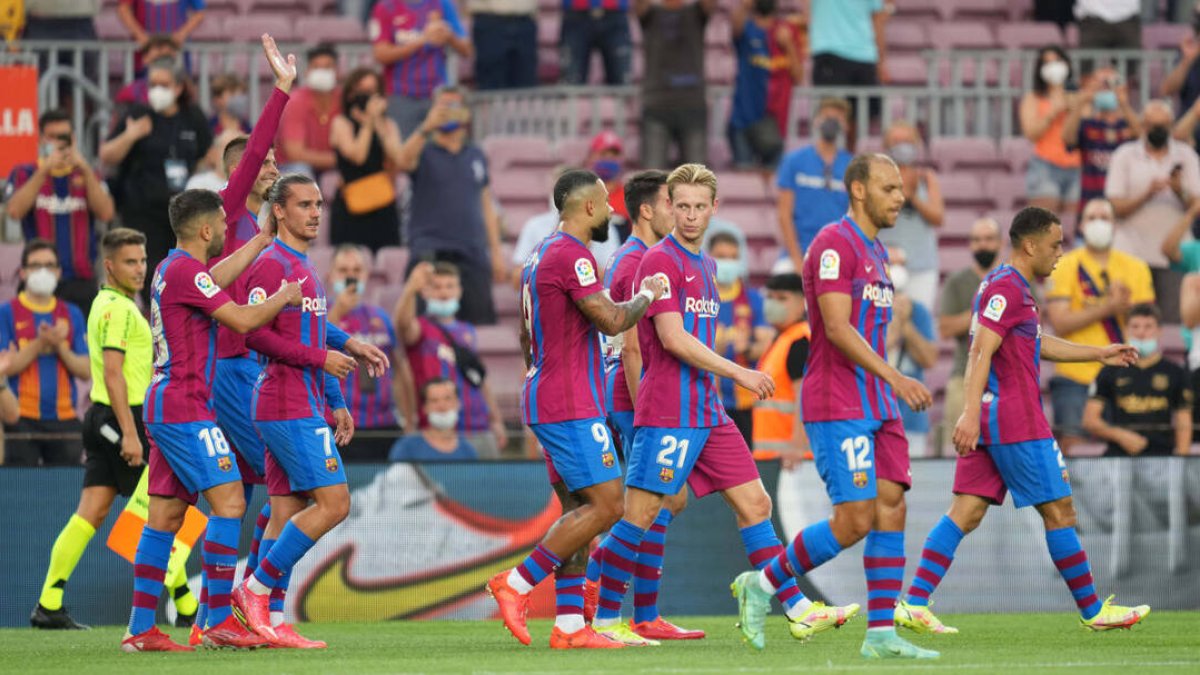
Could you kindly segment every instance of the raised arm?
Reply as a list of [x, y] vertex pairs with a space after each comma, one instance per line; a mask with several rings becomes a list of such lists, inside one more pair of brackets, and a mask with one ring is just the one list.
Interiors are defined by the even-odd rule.
[[295, 56], [283, 57], [273, 39], [264, 33], [261, 40], [265, 56], [275, 76], [275, 87], [251, 133], [241, 160], [228, 177], [228, 185], [222, 193], [223, 202], [227, 212], [232, 212], [234, 207], [244, 204], [257, 179], [264, 160], [274, 141], [282, 115], [289, 99], [288, 95], [296, 77]]
[[414, 266], [410, 273], [394, 312], [394, 322], [396, 330], [400, 339], [405, 346], [412, 346], [421, 340], [421, 327], [417, 317], [417, 296], [428, 285], [433, 273], [433, 265], [428, 262], [422, 262]]
[[1182, 252], [1181, 243], [1186, 234], [1191, 231], [1192, 224], [1200, 214], [1200, 200], [1194, 200], [1187, 210], [1175, 223], [1163, 241], [1161, 251], [1172, 264], [1178, 264], [1182, 262]]

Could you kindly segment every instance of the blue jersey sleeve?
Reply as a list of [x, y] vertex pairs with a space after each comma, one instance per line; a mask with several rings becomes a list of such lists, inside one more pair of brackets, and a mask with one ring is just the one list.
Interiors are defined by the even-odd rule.
[[334, 411], [347, 408], [344, 395], [341, 388], [341, 382], [331, 374], [325, 373], [325, 394], [326, 402], [330, 409]]
[[784, 189], [795, 190], [794, 181], [795, 168], [794, 167], [796, 152], [785, 155], [776, 172], [776, 187]]
[[934, 325], [930, 311], [921, 303], [914, 302], [912, 310], [912, 320], [914, 325], [920, 334], [926, 339], [931, 341], [935, 340], [935, 330]]
[[452, 0], [442, 0], [443, 16], [455, 35], [461, 38], [466, 37], [466, 33], [459, 17], [458, 11]]
[[12, 304], [6, 303], [0, 306], [0, 349], [8, 349], [11, 344], [15, 341], [15, 330], [13, 324]]
[[343, 350], [350, 337], [345, 331], [333, 323], [327, 321], [327, 328], [326, 345], [330, 348], [337, 350]]
[[762, 294], [756, 289], [747, 289], [747, 295], [751, 309], [752, 319], [751, 323], [753, 328], [765, 327], [769, 325], [765, 319], [764, 308], [764, 302]]

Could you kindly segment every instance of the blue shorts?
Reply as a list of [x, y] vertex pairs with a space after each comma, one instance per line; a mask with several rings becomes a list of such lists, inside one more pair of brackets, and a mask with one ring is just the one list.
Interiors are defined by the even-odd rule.
[[256, 382], [263, 369], [256, 360], [246, 357], [219, 359], [216, 364], [216, 378], [213, 384], [213, 395], [212, 404], [218, 422], [238, 454], [260, 477], [265, 475], [265, 445], [254, 425], [252, 417], [253, 407], [252, 403]]
[[254, 425], [263, 439], [272, 457], [286, 475], [292, 492], [302, 492], [347, 482], [344, 468], [334, 440], [334, 431], [322, 418], [311, 417], [302, 419], [275, 421], [255, 421]]
[[985, 447], [1013, 498], [1014, 506], [1018, 508], [1056, 501], [1072, 494], [1068, 472], [1057, 442], [1051, 438], [1016, 443], [991, 445]]
[[621, 470], [607, 424], [602, 417], [530, 425], [531, 429], [545, 450], [553, 465], [570, 492], [574, 492], [621, 477]]
[[623, 459], [627, 462], [631, 452], [634, 439], [634, 411], [617, 411], [608, 414], [608, 422], [611, 429], [616, 432], [618, 438]]
[[906, 490], [912, 485], [907, 442], [901, 420], [885, 420], [855, 419], [804, 423], [810, 441], [816, 466], [833, 504], [876, 499], [878, 478], [899, 484]]
[[638, 427], [635, 432], [632, 450], [627, 458], [628, 467], [626, 485], [662, 495], [675, 495], [683, 488], [710, 436], [712, 429], [707, 427], [694, 428]]
[[195, 495], [222, 484], [242, 481], [238, 465], [222, 430], [213, 420], [181, 423], [146, 423], [147, 435], [151, 443], [151, 455], [159, 454], [166, 462], [166, 466], [156, 461], [152, 462], [149, 477], [149, 493], [157, 496], [176, 497], [195, 503]]

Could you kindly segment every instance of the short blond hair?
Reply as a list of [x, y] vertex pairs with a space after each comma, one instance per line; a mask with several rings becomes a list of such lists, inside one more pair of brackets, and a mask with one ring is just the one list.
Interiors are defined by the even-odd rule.
[[709, 188], [713, 199], [717, 198], [717, 179], [714, 172], [702, 164], [694, 163], [682, 164], [673, 170], [667, 178], [668, 194], [673, 200], [674, 194], [674, 187], [678, 185], [699, 185]]

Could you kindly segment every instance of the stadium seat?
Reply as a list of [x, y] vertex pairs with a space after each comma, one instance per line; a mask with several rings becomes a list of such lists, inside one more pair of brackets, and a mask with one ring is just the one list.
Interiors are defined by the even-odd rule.
[[517, 327], [513, 325], [499, 324], [501, 325], [483, 326], [477, 326], [477, 343], [478, 351], [481, 355], [494, 354], [508, 355], [513, 354], [520, 355], [520, 346]]
[[942, 137], [933, 139], [930, 144], [930, 154], [943, 173], [966, 167], [986, 167], [990, 168], [1003, 166], [1002, 160], [998, 153], [995, 143], [990, 138], [970, 137]]
[[891, 79], [893, 84], [904, 86], [917, 86], [926, 85], [928, 77], [926, 59], [918, 55], [898, 54], [894, 56], [889, 55], [887, 65]]
[[938, 230], [939, 246], [964, 244], [968, 241], [970, 230], [974, 223], [979, 217], [980, 213], [978, 209], [972, 208], [947, 208], [943, 218], [943, 224]]
[[927, 22], [935, 22], [942, 18], [941, 12], [942, 6], [941, 0], [906, 0], [895, 5], [893, 20], [921, 19]]
[[1006, 48], [1037, 49], [1048, 44], [1062, 44], [1065, 37], [1056, 24], [1047, 22], [1018, 22], [1016, 23], [1002, 23], [997, 28], [997, 40], [1000, 45]]
[[735, 224], [748, 239], [763, 241], [774, 245], [777, 239], [778, 228], [773, 210], [768, 208], [764, 205], [752, 205], [740, 204], [727, 206], [723, 204], [718, 210], [718, 216]]
[[705, 31], [705, 45], [710, 56], [716, 50], [728, 51], [732, 50], [732, 29], [728, 16], [722, 13], [716, 13], [708, 22]]
[[502, 204], [509, 200], [540, 204], [546, 203], [548, 179], [544, 171], [539, 169], [510, 170], [500, 174], [494, 175], [491, 186], [496, 196]]
[[511, 167], [553, 167], [557, 162], [557, 158], [545, 135], [525, 135], [523, 136], [489, 136], [482, 141], [482, 148], [489, 161], [489, 167], [494, 175]]
[[374, 273], [383, 277], [389, 285], [401, 285], [404, 281], [406, 269], [409, 262], [409, 250], [405, 247], [389, 247], [380, 248], [375, 256]]
[[509, 284], [505, 283], [498, 283], [492, 285], [492, 293], [494, 306], [498, 316], [503, 320], [505, 318], [520, 317], [521, 312], [520, 301], [520, 297], [518, 291]]
[[244, 16], [233, 16], [226, 18], [223, 22], [223, 31], [228, 40], [234, 41], [253, 42], [259, 40], [263, 33], [268, 33], [279, 42], [295, 41], [295, 34], [293, 22], [289, 17], [273, 14], [257, 14]]
[[931, 43], [939, 49], [990, 49], [997, 46], [996, 38], [988, 24], [976, 21], [946, 21], [930, 32]]
[[1002, 139], [1000, 145], [1000, 154], [1012, 172], [1024, 172], [1029, 160], [1033, 154], [1033, 148], [1031, 142], [1023, 137], [1017, 136], [1009, 138]]
[[734, 204], [760, 204], [768, 198], [765, 189], [765, 179], [759, 172], [730, 171], [722, 174], [719, 180], [719, 187], [722, 209], [722, 215], [725, 215], [724, 206]]
[[334, 248], [327, 246], [316, 246], [309, 249], [308, 256], [312, 264], [322, 279], [327, 278], [331, 267]]
[[19, 271], [21, 267], [21, 259], [23, 247], [23, 243], [0, 243], [0, 286], [13, 286], [15, 291], [15, 286]]
[[997, 206], [1004, 209], [1015, 209], [1023, 206], [1027, 199], [1025, 180], [1025, 175], [1018, 173], [1014, 174], [997, 172], [987, 177], [986, 190], [992, 197]]
[[925, 22], [891, 20], [886, 24], [885, 37], [889, 52], [889, 65], [891, 64], [892, 50], [899, 52], [918, 52], [931, 46], [929, 34]]
[[356, 19], [349, 17], [301, 16], [296, 19], [295, 26], [295, 34], [301, 40], [308, 43], [313, 43], [326, 41], [336, 43], [347, 42], [351, 43], [362, 42], [366, 39], [366, 35], [363, 24]]
[[103, 41], [112, 40], [129, 40], [129, 34], [115, 13], [102, 13], [95, 17], [95, 29], [98, 39]]
[[942, 15], [944, 19], [962, 19], [966, 18], [985, 19], [999, 23], [1008, 19], [1009, 15], [1008, 7], [1011, 0], [941, 0]]
[[1144, 49], [1177, 49], [1184, 38], [1193, 35], [1192, 25], [1184, 24], [1158, 23], [1156, 24], [1145, 24], [1142, 28], [1142, 45]]
[[537, 37], [539, 46], [557, 48], [561, 40], [561, 13], [543, 13], [538, 16], [536, 20], [537, 24]]
[[515, 241], [524, 225], [530, 219], [548, 210], [550, 205], [548, 199], [549, 191], [547, 188], [547, 203], [539, 204], [521, 202], [517, 203], [511, 202], [503, 207], [503, 226], [502, 237], [508, 241]]
[[945, 171], [938, 175], [943, 199], [948, 207], [980, 207], [992, 205], [992, 198], [984, 192], [983, 187], [977, 176], [971, 173], [952, 171]]

